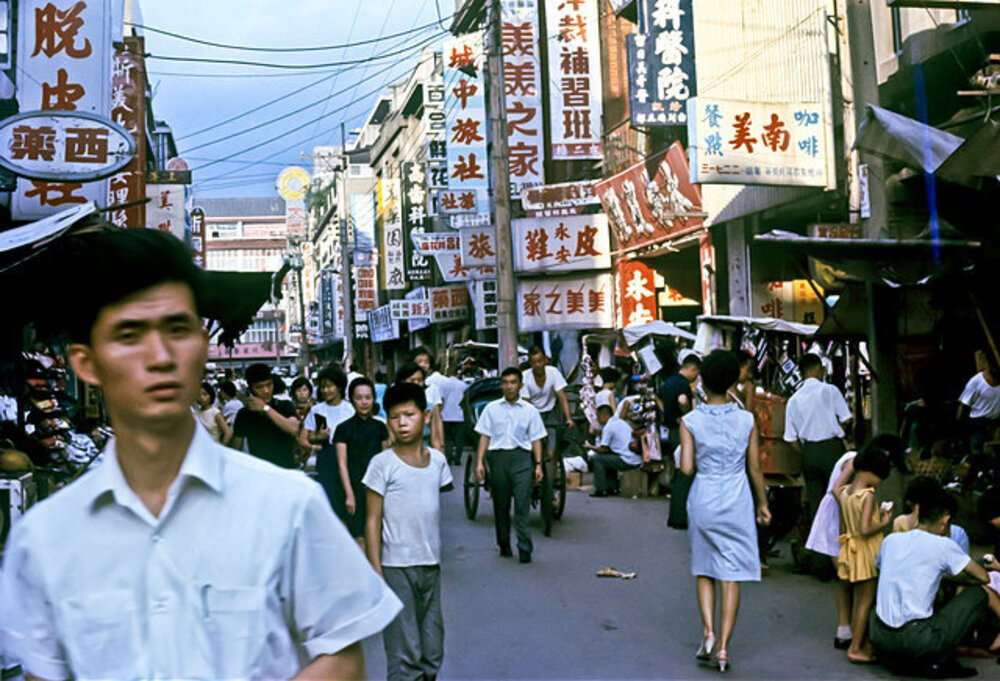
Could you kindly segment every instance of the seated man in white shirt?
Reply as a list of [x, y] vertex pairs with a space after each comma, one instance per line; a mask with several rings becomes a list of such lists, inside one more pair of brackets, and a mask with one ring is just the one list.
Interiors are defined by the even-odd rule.
[[609, 475], [617, 481], [617, 472], [634, 469], [642, 464], [642, 458], [631, 449], [633, 438], [632, 427], [622, 419], [614, 416], [610, 405], [604, 404], [597, 408], [598, 420], [602, 427], [599, 445], [584, 444], [585, 448], [594, 452], [591, 458], [593, 465], [595, 489], [591, 497], [604, 497], [617, 492], [617, 487], [613, 490], [609, 485]]
[[189, 249], [168, 233], [142, 229], [105, 231], [77, 237], [64, 247], [67, 261], [61, 268], [76, 284], [67, 294], [66, 315], [69, 358], [77, 377], [102, 390], [115, 432], [102, 465], [35, 506], [14, 526], [5, 551], [0, 596], [5, 615], [0, 627], [6, 653], [20, 661], [25, 676], [54, 680], [74, 678], [360, 678], [365, 675], [361, 640], [382, 630], [400, 612], [401, 603], [372, 569], [331, 509], [320, 486], [303, 475], [222, 447], [196, 422], [190, 407], [199, 391], [207, 355], [203, 273], [194, 266]]
[[[989, 580], [986, 569], [973, 561], [947, 534], [954, 501], [941, 489], [923, 499], [919, 511], [919, 523], [913, 531], [890, 534], [883, 543], [878, 559], [879, 572], [875, 612], [871, 620], [870, 636], [880, 661], [898, 673], [915, 673], [931, 678], [959, 678], [975, 675], [976, 670], [959, 666], [956, 655], [957, 646], [983, 618], [988, 616], [990, 605], [1000, 598], [985, 587]], [[935, 598], [944, 577], [968, 586], [939, 611], [934, 610]], [[986, 566], [993, 571], [1000, 569], [995, 559]]]
[[981, 451], [986, 441], [992, 437], [993, 431], [1000, 422], [1000, 372], [992, 355], [980, 349], [975, 355], [976, 365], [979, 372], [968, 381], [960, 396], [957, 418], [960, 423], [968, 416], [967, 429], [969, 433], [971, 449], [976, 452]]

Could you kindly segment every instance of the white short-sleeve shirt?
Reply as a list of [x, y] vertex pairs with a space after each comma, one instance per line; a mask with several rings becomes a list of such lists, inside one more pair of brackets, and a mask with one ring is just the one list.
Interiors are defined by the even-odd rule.
[[35, 507], [14, 527], [5, 553], [0, 594], [5, 616], [1, 626], [7, 654], [19, 660], [25, 672], [46, 679], [167, 678], [292, 678], [310, 659], [333, 653], [382, 630], [402, 608], [398, 599], [371, 568], [341, 522], [333, 514], [323, 489], [300, 472], [285, 470], [216, 444], [199, 424], [159, 518], [152, 515], [124, 480], [114, 442], [107, 447], [105, 463]]
[[962, 404], [970, 408], [970, 418], [984, 418], [994, 420], [1000, 419], [1000, 386], [991, 386], [986, 380], [981, 372], [970, 378], [959, 399]]
[[435, 383], [425, 385], [425, 396], [427, 403], [427, 409], [430, 410], [435, 407], [443, 404], [443, 400], [441, 391], [439, 386]]
[[322, 415], [326, 420], [326, 427], [329, 431], [329, 442], [333, 442], [333, 436], [337, 426], [351, 418], [355, 413], [353, 406], [348, 400], [342, 399], [338, 405], [330, 405], [325, 402], [320, 402], [312, 406], [305, 419], [303, 425], [305, 429], [315, 432], [321, 429], [317, 427], [316, 414]]
[[784, 440], [788, 442], [815, 442], [844, 437], [843, 423], [851, 419], [852, 415], [844, 397], [837, 387], [810, 377], [789, 400], [786, 407]]
[[631, 450], [630, 446], [633, 440], [633, 430], [625, 421], [617, 417], [612, 417], [604, 426], [601, 433], [600, 445], [608, 447], [613, 453], [621, 458], [626, 464], [636, 466], [642, 464], [642, 458]]
[[555, 366], [545, 366], [545, 378], [543, 386], [538, 386], [533, 373], [529, 369], [524, 375], [521, 397], [529, 402], [543, 414], [553, 410], [556, 406], [557, 397], [556, 393], [567, 388], [567, 381], [560, 371]]
[[475, 427], [476, 434], [484, 435], [490, 439], [490, 450], [519, 449], [531, 450], [533, 442], [546, 437], [546, 430], [538, 410], [525, 400], [520, 399], [512, 403], [503, 398], [488, 403], [481, 413]]
[[454, 481], [447, 460], [439, 451], [429, 448], [430, 460], [427, 466], [419, 468], [406, 463], [390, 448], [372, 457], [362, 483], [369, 489], [383, 497], [382, 542], [382, 566], [387, 567], [431, 566], [440, 564], [440, 492]]

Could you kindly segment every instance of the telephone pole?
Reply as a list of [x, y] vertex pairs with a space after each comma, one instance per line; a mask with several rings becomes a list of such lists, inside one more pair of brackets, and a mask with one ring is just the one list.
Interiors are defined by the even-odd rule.
[[489, 33], [487, 65], [488, 69], [488, 107], [490, 122], [491, 150], [490, 156], [493, 185], [494, 218], [497, 238], [498, 329], [499, 353], [499, 369], [518, 365], [517, 342], [518, 335], [515, 284], [513, 266], [509, 170], [508, 157], [508, 138], [505, 98], [502, 73], [502, 17], [500, 0], [487, 0], [489, 4], [488, 22], [490, 28]]
[[349, 236], [348, 222], [350, 213], [347, 189], [347, 180], [349, 165], [349, 159], [347, 154], [345, 125], [343, 120], [340, 125], [341, 141], [340, 195], [339, 200], [340, 208], [339, 233], [341, 252], [340, 274], [341, 280], [341, 294], [339, 302], [343, 307], [344, 314], [343, 333], [344, 342], [343, 363], [345, 371], [349, 371], [353, 358], [353, 302], [351, 290], [351, 255], [348, 242]]

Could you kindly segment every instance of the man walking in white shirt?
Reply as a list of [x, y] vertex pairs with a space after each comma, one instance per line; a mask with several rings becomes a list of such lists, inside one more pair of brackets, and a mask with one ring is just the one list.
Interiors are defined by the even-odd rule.
[[504, 370], [501, 375], [502, 398], [487, 405], [481, 413], [475, 428], [480, 437], [477, 453], [477, 476], [479, 480], [485, 480], [487, 456], [490, 474], [490, 489], [493, 503], [497, 542], [502, 557], [512, 556], [510, 541], [510, 507], [512, 496], [514, 503], [514, 522], [520, 563], [530, 563], [533, 549], [529, 526], [529, 515], [533, 482], [541, 482], [543, 477], [541, 440], [546, 436], [545, 427], [537, 409], [521, 398], [522, 374], [519, 369], [511, 367]]
[[101, 466], [33, 508], [14, 527], [5, 552], [0, 597], [5, 609], [2, 632], [7, 652], [19, 660], [28, 678], [363, 678], [364, 664], [360, 640], [381, 631], [402, 608], [333, 514], [321, 488], [305, 476], [221, 447], [196, 422], [190, 407], [200, 388], [209, 340], [202, 325], [203, 277], [180, 240], [156, 230], [117, 230], [78, 237], [66, 250], [74, 260], [67, 267], [79, 285], [68, 294], [69, 358], [77, 377], [101, 389], [116, 433]]
[[784, 440], [801, 451], [803, 472], [806, 488], [808, 517], [813, 518], [820, 502], [826, 492], [829, 478], [836, 463], [845, 451], [844, 444], [845, 428], [852, 418], [850, 410], [841, 392], [834, 386], [824, 382], [825, 371], [821, 358], [814, 353], [807, 353], [800, 359], [799, 368], [806, 381], [786, 404]]

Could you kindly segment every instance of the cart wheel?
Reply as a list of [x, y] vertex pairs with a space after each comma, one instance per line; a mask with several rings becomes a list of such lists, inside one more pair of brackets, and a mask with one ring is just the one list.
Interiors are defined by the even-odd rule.
[[469, 520], [474, 520], [476, 516], [478, 509], [480, 493], [480, 483], [476, 477], [475, 464], [475, 456], [471, 455], [466, 460], [464, 483], [464, 502], [466, 515]]
[[555, 496], [553, 516], [555, 520], [561, 520], [565, 509], [566, 499], [566, 472], [564, 462], [562, 457], [558, 457], [555, 464], [554, 493]]
[[540, 505], [543, 523], [543, 532], [546, 537], [551, 536], [552, 526], [554, 518], [555, 510], [553, 487], [553, 477], [547, 465], [543, 467], [543, 478], [540, 487]]

